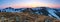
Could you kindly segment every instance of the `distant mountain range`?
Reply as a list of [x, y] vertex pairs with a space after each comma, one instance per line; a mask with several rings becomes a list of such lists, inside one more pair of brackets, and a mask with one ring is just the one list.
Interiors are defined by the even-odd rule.
[[52, 17], [59, 19], [60, 19], [60, 9], [52, 8], [45, 7], [41, 7], [31, 8], [21, 8], [15, 9], [11, 7], [7, 7], [9, 8], [1, 9], [0, 12], [28, 12], [34, 14], [40, 15], [41, 14]]

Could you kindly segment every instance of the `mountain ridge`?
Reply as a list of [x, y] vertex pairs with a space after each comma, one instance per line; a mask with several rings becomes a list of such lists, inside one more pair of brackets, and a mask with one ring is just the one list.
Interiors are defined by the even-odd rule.
[[52, 17], [59, 19], [60, 19], [60, 10], [55, 8], [44, 7], [40, 7], [32, 8], [17, 8], [19, 9], [15, 8], [17, 9], [11, 7], [7, 7], [9, 8], [1, 9], [0, 12], [28, 12], [28, 13], [40, 15], [41, 14]]

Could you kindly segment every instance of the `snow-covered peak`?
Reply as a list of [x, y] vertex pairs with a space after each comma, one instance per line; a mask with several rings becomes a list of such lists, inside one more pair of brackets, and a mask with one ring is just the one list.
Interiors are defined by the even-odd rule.
[[0, 10], [2, 12], [28, 12], [33, 14], [42, 15], [40, 14], [48, 16], [55, 18], [60, 19], [60, 9], [49, 8], [47, 7], [42, 7], [30, 8], [23, 8], [15, 9], [10, 7], [8, 8], [7, 8]]

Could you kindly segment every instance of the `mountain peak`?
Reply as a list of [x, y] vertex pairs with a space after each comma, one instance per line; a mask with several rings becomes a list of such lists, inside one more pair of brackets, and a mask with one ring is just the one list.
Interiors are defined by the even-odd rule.
[[8, 8], [4, 8], [7, 9], [15, 9], [11, 7], [6, 7]]

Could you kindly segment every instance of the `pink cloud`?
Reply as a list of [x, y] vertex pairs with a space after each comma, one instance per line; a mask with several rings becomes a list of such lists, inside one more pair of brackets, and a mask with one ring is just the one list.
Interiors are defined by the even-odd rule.
[[50, 4], [49, 7], [54, 8], [60, 8], [60, 4]]

